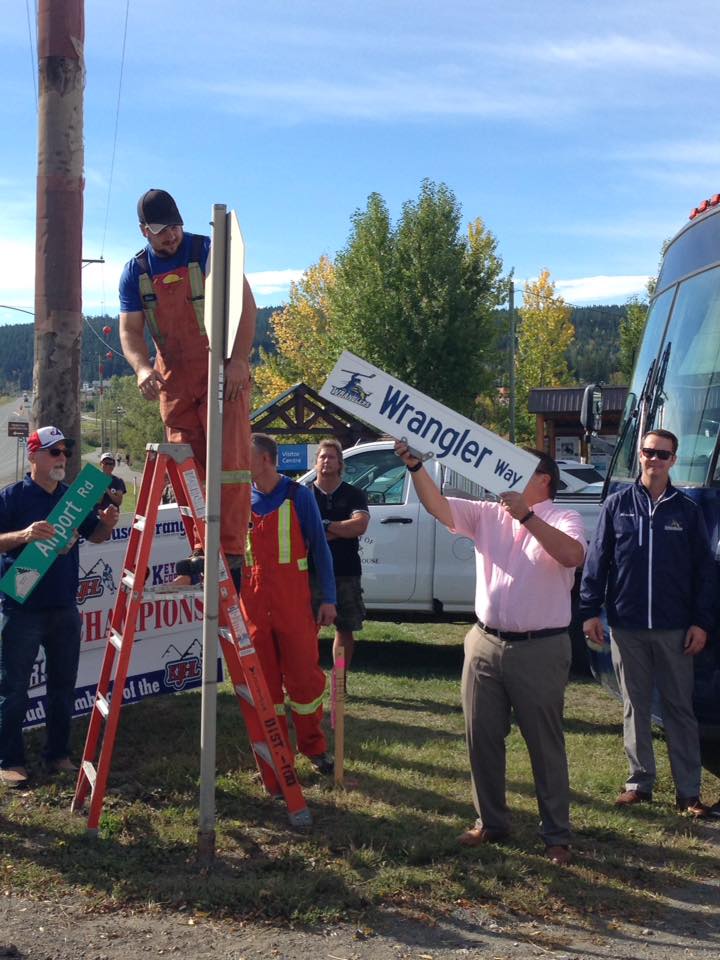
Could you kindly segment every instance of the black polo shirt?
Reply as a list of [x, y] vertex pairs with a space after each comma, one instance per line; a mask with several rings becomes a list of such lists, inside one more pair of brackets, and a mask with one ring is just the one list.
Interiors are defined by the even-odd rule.
[[[313, 483], [312, 489], [323, 520], [338, 521], [350, 519], [355, 512], [369, 513], [367, 497], [363, 491], [344, 481], [332, 493], [326, 494]], [[359, 553], [359, 538], [338, 538], [329, 540], [328, 544], [332, 553], [335, 576], [361, 576], [361, 563]]]

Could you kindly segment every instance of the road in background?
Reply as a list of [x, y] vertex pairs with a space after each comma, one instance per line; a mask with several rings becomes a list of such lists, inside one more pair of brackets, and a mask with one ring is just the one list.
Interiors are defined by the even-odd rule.
[[[8, 437], [8, 421], [16, 420], [29, 419], [29, 406], [24, 405], [22, 393], [17, 398], [0, 405], [0, 488], [16, 480], [16, 456], [18, 472], [22, 474], [22, 458], [23, 450], [19, 448], [19, 440], [15, 437]], [[28, 463], [25, 459], [25, 471]]]

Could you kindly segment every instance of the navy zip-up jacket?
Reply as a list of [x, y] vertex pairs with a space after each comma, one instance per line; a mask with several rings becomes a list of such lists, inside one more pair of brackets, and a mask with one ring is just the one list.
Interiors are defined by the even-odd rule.
[[716, 569], [701, 508], [669, 483], [663, 496], [653, 505], [650, 495], [638, 479], [633, 485], [610, 496], [604, 503], [594, 537], [588, 549], [582, 578], [580, 610], [583, 620], [598, 616], [605, 604], [609, 626], [639, 629], [686, 629], [693, 624], [709, 631], [715, 624]]

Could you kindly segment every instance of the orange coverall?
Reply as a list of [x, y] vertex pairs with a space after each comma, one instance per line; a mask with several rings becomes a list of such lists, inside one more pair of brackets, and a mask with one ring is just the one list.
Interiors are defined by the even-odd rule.
[[321, 726], [323, 697], [326, 681], [324, 672], [319, 666], [318, 627], [313, 616], [307, 567], [307, 548], [291, 495], [275, 511], [263, 516], [253, 513], [241, 591], [241, 605], [249, 633], [259, 657], [263, 672], [287, 739], [288, 733], [284, 712], [285, 690], [289, 698], [300, 752], [310, 757], [325, 753], [327, 745]]
[[[167, 383], [160, 393], [160, 411], [169, 442], [190, 444], [199, 467], [204, 472], [206, 461], [207, 391], [209, 341], [206, 332], [200, 325], [194, 308], [187, 265], [152, 277], [152, 286], [156, 296], [154, 325], [148, 324], [157, 348], [156, 368]], [[249, 390], [242, 390], [237, 400], [223, 403], [223, 441], [221, 511], [221, 544], [226, 555], [243, 555], [250, 510], [249, 450], [250, 446]]]

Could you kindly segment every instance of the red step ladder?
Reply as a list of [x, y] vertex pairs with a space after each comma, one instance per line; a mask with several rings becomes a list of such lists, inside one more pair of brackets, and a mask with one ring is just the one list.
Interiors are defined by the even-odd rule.
[[[97, 833], [104, 799], [136, 629], [139, 610], [144, 597], [158, 595], [197, 596], [198, 588], [177, 588], [172, 585], [147, 590], [145, 586], [162, 493], [169, 478], [190, 544], [205, 541], [205, 501], [200, 474], [189, 444], [148, 444], [145, 465], [124, 563], [120, 586], [110, 622], [106, 647], [71, 809], [80, 812], [90, 794], [87, 831]], [[219, 556], [219, 638], [221, 648], [247, 728], [256, 762], [266, 790], [273, 796], [284, 796], [291, 825], [305, 828], [312, 822], [295, 769], [293, 754], [282, 731], [256, 652], [249, 637], [222, 549]]]

